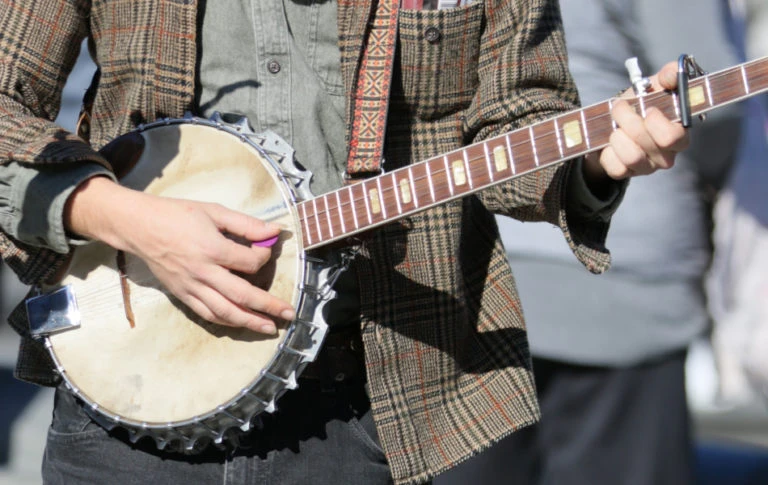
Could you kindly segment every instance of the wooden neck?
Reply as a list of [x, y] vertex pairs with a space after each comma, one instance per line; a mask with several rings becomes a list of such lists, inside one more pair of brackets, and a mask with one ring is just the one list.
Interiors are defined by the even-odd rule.
[[[306, 249], [313, 249], [351, 236], [542, 168], [604, 148], [616, 126], [610, 114], [615, 98], [574, 111], [369, 179], [300, 203], [297, 207]], [[725, 105], [768, 91], [768, 57], [689, 80], [690, 113], [695, 116]], [[658, 109], [675, 122], [680, 120], [679, 96], [674, 92], [659, 92], [628, 100], [644, 117], [650, 108]]]

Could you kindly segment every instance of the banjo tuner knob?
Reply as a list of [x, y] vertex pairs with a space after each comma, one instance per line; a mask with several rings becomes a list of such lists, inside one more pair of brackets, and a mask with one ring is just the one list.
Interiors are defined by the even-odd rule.
[[647, 77], [643, 76], [637, 56], [625, 60], [625, 66], [627, 70], [634, 93], [638, 96], [646, 95], [651, 85], [651, 80]]

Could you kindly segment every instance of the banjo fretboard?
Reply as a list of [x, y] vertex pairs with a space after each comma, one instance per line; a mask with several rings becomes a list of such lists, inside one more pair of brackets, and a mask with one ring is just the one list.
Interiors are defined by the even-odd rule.
[[[604, 148], [616, 126], [610, 114], [615, 98], [537, 123], [433, 158], [362, 181], [298, 204], [298, 212], [306, 249], [313, 249], [475, 192], [536, 170]], [[689, 80], [688, 91], [692, 115], [699, 115], [716, 108], [768, 91], [768, 57]], [[644, 117], [650, 108], [658, 109], [671, 119], [678, 121], [681, 117], [678, 94], [674, 92], [658, 92], [628, 100]]]

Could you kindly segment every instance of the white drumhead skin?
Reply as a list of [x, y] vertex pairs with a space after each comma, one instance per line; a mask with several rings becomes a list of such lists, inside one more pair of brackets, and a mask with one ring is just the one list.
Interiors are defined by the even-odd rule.
[[[102, 244], [95, 243], [76, 250], [68, 276], [60, 283], [73, 285], [82, 316], [82, 327], [50, 336], [52, 350], [70, 382], [89, 401], [124, 420], [157, 424], [179, 422], [211, 413], [249, 387], [272, 358], [285, 334], [286, 321], [276, 336], [266, 337], [248, 330], [226, 327], [202, 321], [160, 289], [160, 285], [141, 261], [126, 253], [132, 309], [135, 315], [135, 327], [131, 328], [125, 314], [116, 263], [116, 251]], [[299, 296], [301, 242], [295, 211], [288, 192], [259, 152], [233, 135], [212, 127], [192, 124], [173, 124], [143, 131], [146, 146], [139, 163], [120, 183], [155, 195], [215, 202], [250, 215], [275, 222], [285, 228], [278, 243], [273, 247], [273, 260], [255, 283], [296, 306]]]

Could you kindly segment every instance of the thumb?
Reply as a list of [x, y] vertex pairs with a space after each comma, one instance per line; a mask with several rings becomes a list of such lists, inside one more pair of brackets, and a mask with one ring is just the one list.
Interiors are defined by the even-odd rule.
[[275, 242], [281, 231], [280, 226], [221, 206], [213, 205], [209, 213], [211, 217], [220, 230], [224, 232], [250, 242], [262, 243], [261, 245], [271, 246]]
[[668, 90], [673, 90], [677, 88], [677, 63], [671, 62], [663, 66], [656, 76], [657, 81], [659, 86], [663, 89]]

